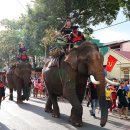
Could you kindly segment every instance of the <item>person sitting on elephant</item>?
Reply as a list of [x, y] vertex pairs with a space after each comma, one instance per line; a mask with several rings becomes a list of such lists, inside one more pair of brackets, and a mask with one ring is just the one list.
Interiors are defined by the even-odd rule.
[[19, 58], [19, 60], [24, 61], [29, 61], [29, 59], [26, 53], [26, 51], [23, 51], [23, 52]]
[[24, 51], [26, 51], [26, 49], [24, 43], [21, 42], [19, 46], [20, 46], [19, 49], [19, 55], [21, 56]]
[[86, 40], [84, 36], [81, 31], [78, 31], [78, 26], [72, 26], [72, 31], [69, 38], [70, 39], [70, 43], [75, 43], [80, 42], [81, 44], [81, 42]]
[[61, 30], [60, 33], [61, 31], [61, 35], [66, 35], [71, 33], [72, 31], [71, 20], [69, 19], [67, 19], [65, 24]]
[[70, 49], [73, 48], [74, 44], [80, 45], [82, 42], [86, 40], [84, 36], [81, 31], [78, 31], [78, 26], [72, 26], [72, 32], [71, 32], [69, 37], [67, 38], [69, 39], [68, 42], [65, 47], [65, 52], [69, 52]]

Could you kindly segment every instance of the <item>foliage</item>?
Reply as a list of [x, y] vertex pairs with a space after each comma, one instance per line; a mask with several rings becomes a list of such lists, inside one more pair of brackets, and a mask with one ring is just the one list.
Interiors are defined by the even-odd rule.
[[91, 37], [92, 32], [94, 31], [89, 27], [92, 26], [100, 24], [98, 23], [103, 23], [103, 22], [109, 25], [116, 19], [118, 12], [119, 12], [121, 8], [128, 19], [130, 18], [130, 0], [93, 0], [95, 1], [89, 0], [33, 0], [34, 3], [32, 7], [28, 6], [27, 9], [28, 10], [27, 15], [21, 15], [21, 17], [17, 20], [11, 20], [5, 19], [1, 21], [1, 25], [5, 27], [5, 31], [0, 31], [0, 56], [2, 57], [0, 60], [5, 60], [9, 62], [11, 62], [9, 58], [14, 56], [13, 55], [17, 53], [18, 47], [18, 45], [19, 41], [23, 40], [28, 50], [29, 55], [44, 55], [46, 51], [46, 47], [51, 44], [54, 44], [55, 32], [55, 30], [60, 30], [63, 25], [64, 25], [66, 18], [70, 18], [71, 19], [73, 24], [79, 24], [80, 27], [83, 31], [87, 37]]
[[[89, 35], [93, 33], [93, 30], [89, 27], [92, 25], [97, 25], [102, 22], [103, 22], [109, 25], [116, 19], [117, 15], [120, 10], [120, 8], [124, 9], [124, 14], [128, 16], [129, 8], [129, 0], [108, 0], [110, 1], [102, 0], [93, 0], [95, 1], [87, 0], [39, 0], [34, 0], [34, 5], [32, 8], [28, 6], [28, 14], [26, 17], [26, 29], [24, 29], [28, 32], [25, 34], [30, 34], [27, 39], [30, 39], [31, 43], [29, 43], [34, 45], [32, 46], [36, 46], [37, 43], [39, 46], [44, 44], [41, 43], [43, 38], [44, 39], [48, 39], [50, 38], [46, 38], [46, 32], [45, 30], [50, 28], [51, 27], [60, 30], [63, 25], [64, 25], [66, 18], [70, 18], [72, 20], [73, 24], [79, 24], [82, 29], [86, 35], [91, 36]], [[31, 42], [35, 42], [34, 44]]]
[[0, 47], [1, 65], [0, 65], [1, 67], [3, 62], [3, 65], [6, 61], [7, 62], [9, 66], [11, 64], [17, 59], [15, 59], [18, 52], [18, 44], [21, 40], [22, 34], [19, 28], [17, 21], [13, 20], [12, 21], [7, 19], [5, 19], [1, 21], [1, 26], [2, 24], [5, 28], [5, 30], [0, 31]]
[[45, 30], [45, 34], [42, 40], [43, 46], [47, 46], [46, 47], [49, 45], [54, 44], [56, 36], [56, 30], [54, 28], [50, 27], [50, 28]]

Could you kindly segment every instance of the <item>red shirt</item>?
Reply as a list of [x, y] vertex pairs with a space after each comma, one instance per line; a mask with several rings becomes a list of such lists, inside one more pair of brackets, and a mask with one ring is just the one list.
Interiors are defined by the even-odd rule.
[[4, 85], [1, 81], [0, 83], [0, 88], [3, 88], [4, 86]]
[[29, 59], [28, 58], [28, 56], [26, 55], [21, 55], [20, 59], [23, 60]]
[[112, 99], [116, 99], [117, 97], [116, 89], [113, 87], [112, 87], [109, 89], [113, 92], [111, 93], [112, 95]]

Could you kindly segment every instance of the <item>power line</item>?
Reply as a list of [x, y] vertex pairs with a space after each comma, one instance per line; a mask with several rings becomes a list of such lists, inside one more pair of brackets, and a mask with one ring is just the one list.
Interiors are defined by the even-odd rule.
[[27, 10], [26, 9], [20, 1], [21, 0], [17, 0], [17, 1], [26, 12]]
[[130, 20], [125, 20], [127, 21], [123, 21], [112, 25], [108, 26], [95, 30], [94, 31], [94, 32], [97, 31], [101, 30], [115, 26], [126, 22], [129, 22]]

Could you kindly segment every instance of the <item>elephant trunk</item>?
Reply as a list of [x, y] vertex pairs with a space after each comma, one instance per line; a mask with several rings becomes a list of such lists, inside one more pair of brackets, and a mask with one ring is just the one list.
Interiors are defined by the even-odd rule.
[[23, 90], [23, 95], [27, 101], [28, 100], [29, 100], [30, 93], [29, 84], [25, 84]]
[[99, 100], [99, 105], [101, 112], [101, 122], [100, 123], [101, 127], [105, 126], [105, 125], [107, 121], [108, 115], [108, 111], [106, 99], [105, 92], [105, 78], [103, 74], [103, 73], [100, 72], [100, 74], [99, 72], [96, 78], [100, 83], [101, 84], [97, 85], [97, 92]]
[[30, 83], [30, 79], [26, 77], [26, 80], [24, 80], [23, 95], [27, 101], [28, 100], [29, 100], [30, 93], [31, 87], [29, 81]]

